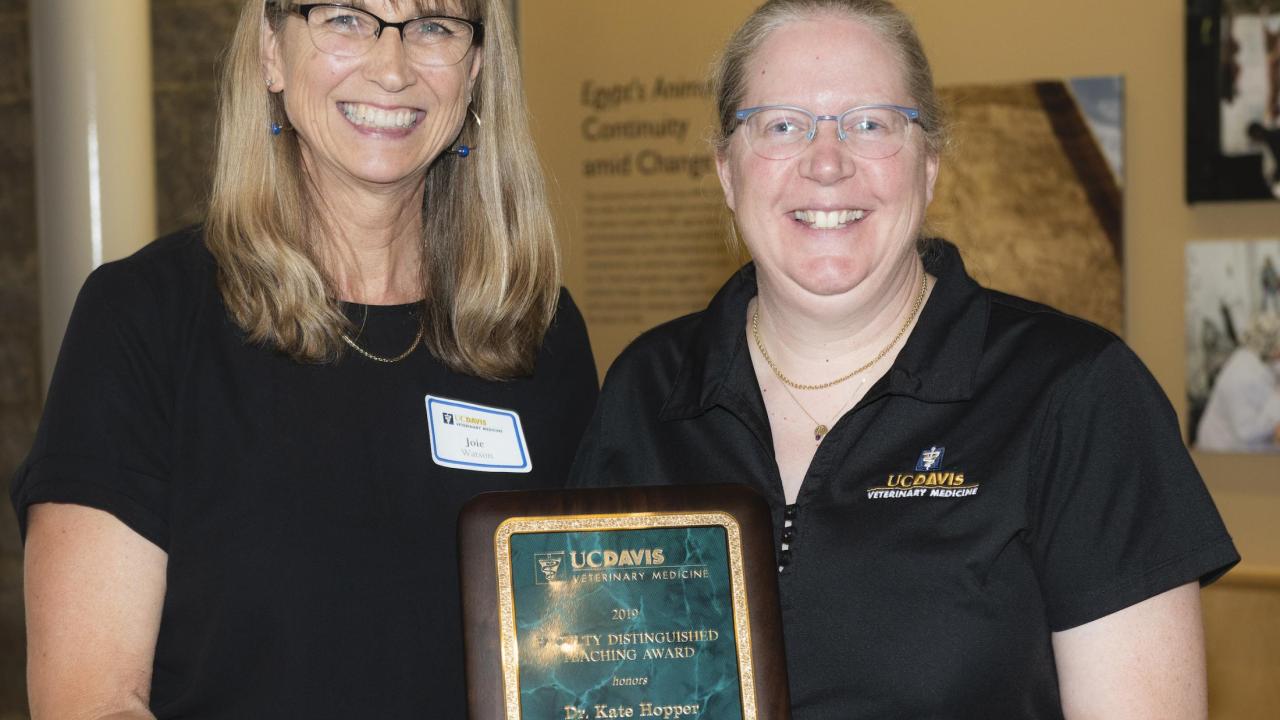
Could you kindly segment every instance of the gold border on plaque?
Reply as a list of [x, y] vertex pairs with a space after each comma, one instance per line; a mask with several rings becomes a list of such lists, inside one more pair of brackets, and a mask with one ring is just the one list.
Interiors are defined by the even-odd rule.
[[718, 526], [726, 530], [733, 608], [733, 617], [743, 720], [757, 720], [748, 601], [745, 586], [740, 529], [737, 520], [730, 514], [718, 511], [686, 513], [662, 513], [652, 512], [617, 514], [513, 517], [501, 522], [494, 535], [499, 605], [500, 637], [506, 716], [507, 720], [521, 720], [519, 680], [519, 651], [516, 633], [513, 584], [511, 575], [510, 540], [512, 535], [545, 532], [562, 532]]

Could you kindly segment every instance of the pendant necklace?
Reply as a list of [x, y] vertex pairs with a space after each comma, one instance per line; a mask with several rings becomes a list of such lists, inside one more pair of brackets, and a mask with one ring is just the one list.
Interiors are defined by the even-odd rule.
[[814, 433], [814, 442], [820, 444], [822, 440], [829, 431], [829, 425], [834, 424], [851, 404], [853, 399], [866, 382], [866, 377], [863, 377], [846, 400], [827, 423], [820, 422], [807, 410], [787, 385], [783, 383], [783, 388], [800, 410], [815, 424]]
[[759, 331], [759, 302], [753, 313], [751, 329], [757, 348], [775, 376], [786, 386], [799, 390], [818, 390], [825, 389], [844, 382], [869, 369], [887, 355], [894, 346], [901, 340], [921, 309], [928, 286], [928, 273], [922, 273], [922, 281], [920, 289], [916, 296], [911, 312], [893, 339], [878, 354], [865, 364], [842, 376], [828, 382], [815, 384], [804, 384], [795, 382], [785, 375], [767, 352]]
[[786, 376], [770, 356], [763, 342], [759, 329], [759, 302], [753, 312], [751, 330], [757, 348], [775, 376], [782, 384], [783, 388], [797, 406], [815, 424], [814, 433], [815, 442], [820, 443], [829, 430], [829, 425], [837, 420], [852, 401], [866, 381], [865, 376], [828, 423], [824, 423], [816, 419], [802, 404], [792, 390], [820, 390], [829, 388], [846, 381], [869, 369], [886, 356], [904, 336], [921, 309], [928, 286], [928, 273], [922, 273], [922, 282], [913, 304], [911, 311], [893, 339], [868, 362], [849, 373], [827, 382], [815, 384], [804, 384], [795, 382]]

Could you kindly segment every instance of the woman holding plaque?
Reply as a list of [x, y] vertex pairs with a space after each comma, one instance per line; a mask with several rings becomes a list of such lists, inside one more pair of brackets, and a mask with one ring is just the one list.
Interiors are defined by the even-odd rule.
[[247, 0], [225, 61], [215, 170], [208, 220], [94, 272], [81, 293], [64, 342], [35, 446], [14, 479], [12, 495], [25, 531], [30, 700], [34, 718], [458, 718], [466, 715], [454, 522], [463, 502], [483, 490], [560, 486], [594, 404], [597, 382], [583, 321], [559, 282], [558, 255], [538, 164], [527, 129], [513, 33], [502, 0], [369, 0], [353, 5]]
[[760, 7], [732, 37], [714, 72], [717, 117], [714, 147], [727, 204], [753, 261], [736, 273], [702, 312], [673, 321], [640, 337], [612, 367], [574, 471], [575, 485], [746, 482], [766, 497], [773, 509], [793, 718], [916, 718], [1204, 717], [1205, 673], [1198, 590], [1239, 558], [1181, 442], [1174, 414], [1151, 375], [1118, 337], [1046, 307], [982, 288], [968, 276], [954, 245], [923, 239], [922, 228], [946, 141], [946, 128], [926, 57], [908, 18], [885, 0], [775, 0]]

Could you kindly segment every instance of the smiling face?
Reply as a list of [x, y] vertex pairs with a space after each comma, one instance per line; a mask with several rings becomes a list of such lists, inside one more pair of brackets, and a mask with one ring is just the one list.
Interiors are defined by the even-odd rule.
[[[926, 151], [920, 127], [909, 127], [905, 147], [890, 157], [870, 161], [853, 155], [838, 139], [834, 122], [821, 122], [814, 142], [796, 157], [774, 161], [755, 154], [737, 130], [717, 162], [721, 183], [745, 242], [756, 263], [761, 288], [799, 298], [858, 294], [865, 299], [884, 291], [893, 275], [917, 260], [914, 248], [937, 173], [937, 158]], [[837, 16], [824, 16], [784, 24], [769, 35], [746, 65], [746, 90], [742, 106], [794, 105], [821, 115], [837, 115], [850, 108], [871, 104], [916, 105], [908, 94], [897, 57], [873, 31], [857, 21]]]
[[[297, 135], [305, 164], [323, 193], [330, 183], [383, 186], [420, 183], [427, 167], [452, 142], [462, 127], [473, 85], [481, 65], [481, 50], [475, 46], [458, 64], [440, 67], [416, 64], [407, 57], [398, 31], [386, 29], [367, 53], [353, 58], [323, 53], [313, 45], [305, 19], [293, 12], [274, 32], [264, 21], [263, 40], [264, 71], [272, 92], [281, 92], [289, 121]], [[370, 0], [357, 5], [389, 21], [401, 21], [419, 15], [414, 2]], [[458, 15], [446, 5], [440, 8], [441, 14]]]

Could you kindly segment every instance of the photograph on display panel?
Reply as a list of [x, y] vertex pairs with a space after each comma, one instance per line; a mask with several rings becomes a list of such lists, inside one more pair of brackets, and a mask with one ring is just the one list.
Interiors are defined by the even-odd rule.
[[1280, 0], [1187, 0], [1187, 201], [1200, 201], [1280, 198]]
[[1216, 452], [1280, 452], [1280, 239], [1253, 241], [1209, 241], [1189, 243], [1186, 254], [1187, 274], [1186, 339], [1189, 446], [1198, 450]]
[[961, 250], [969, 270], [983, 285], [1046, 304], [1096, 323], [1120, 335], [1123, 331], [1124, 80], [1117, 75], [1005, 83], [950, 86], [939, 89], [953, 124], [952, 138], [929, 212], [928, 231], [954, 241]]

